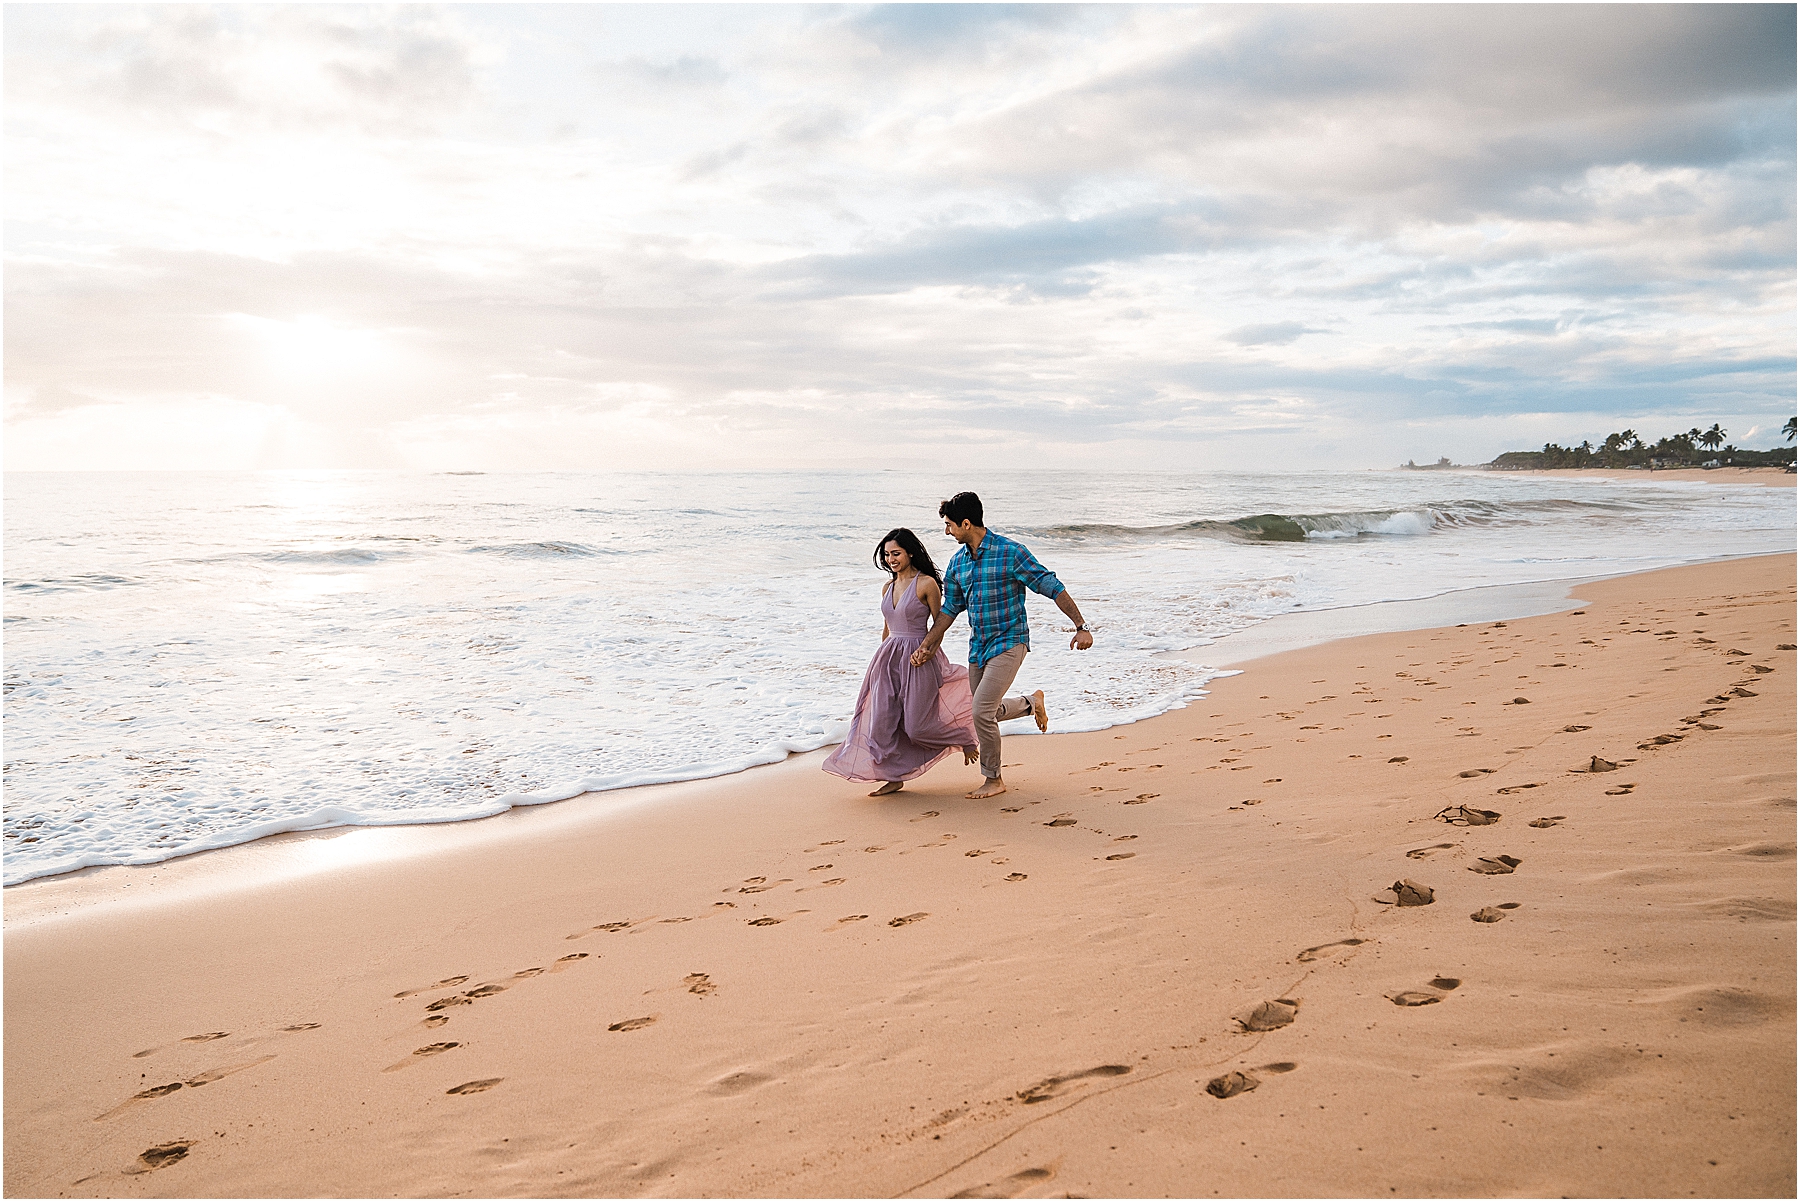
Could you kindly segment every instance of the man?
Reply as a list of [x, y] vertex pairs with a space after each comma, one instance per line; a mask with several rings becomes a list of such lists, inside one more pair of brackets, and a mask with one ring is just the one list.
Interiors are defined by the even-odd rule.
[[985, 529], [982, 502], [974, 492], [961, 492], [939, 506], [946, 534], [961, 544], [945, 571], [941, 613], [911, 659], [920, 666], [934, 656], [948, 627], [966, 608], [970, 619], [969, 676], [974, 701], [973, 716], [985, 784], [965, 796], [980, 800], [1004, 793], [999, 722], [1032, 714], [1041, 732], [1048, 729], [1048, 717], [1042, 690], [1027, 696], [1006, 697], [1030, 645], [1024, 598], [1026, 587], [1051, 599], [1076, 625], [1070, 648], [1083, 651], [1092, 646], [1092, 635], [1079, 610], [1062, 583], [1021, 544]]

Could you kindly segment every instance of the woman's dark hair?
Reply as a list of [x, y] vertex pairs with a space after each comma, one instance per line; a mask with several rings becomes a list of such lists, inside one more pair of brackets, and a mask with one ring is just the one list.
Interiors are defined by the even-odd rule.
[[983, 526], [983, 507], [979, 496], [973, 492], [965, 491], [958, 494], [940, 504], [939, 515], [953, 524], [959, 524], [966, 520], [977, 526]]
[[928, 553], [914, 532], [907, 528], [896, 528], [884, 536], [878, 543], [874, 553], [874, 562], [878, 568], [893, 575], [886, 565], [884, 553], [887, 542], [895, 542], [908, 554], [915, 569], [942, 585], [942, 577]]

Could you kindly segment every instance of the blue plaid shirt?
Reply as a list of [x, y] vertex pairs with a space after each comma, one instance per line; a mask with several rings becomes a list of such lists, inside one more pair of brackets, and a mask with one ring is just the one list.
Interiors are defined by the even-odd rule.
[[1016, 645], [1029, 646], [1028, 623], [1024, 600], [1026, 587], [1052, 600], [1066, 590], [1057, 577], [1039, 563], [1025, 546], [989, 530], [981, 540], [978, 555], [971, 555], [966, 545], [959, 548], [945, 570], [942, 612], [952, 618], [967, 610], [970, 623], [969, 663], [979, 667]]

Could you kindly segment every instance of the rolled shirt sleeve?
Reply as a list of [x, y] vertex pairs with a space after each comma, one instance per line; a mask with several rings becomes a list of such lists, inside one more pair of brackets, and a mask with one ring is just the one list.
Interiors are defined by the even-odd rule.
[[1053, 599], [1066, 590], [1056, 575], [1041, 564], [1029, 550], [1015, 544], [1018, 548], [1018, 558], [1013, 567], [1013, 575], [1021, 584], [1044, 597]]
[[944, 615], [953, 619], [967, 609], [967, 600], [959, 574], [948, 571], [944, 574], [940, 612]]

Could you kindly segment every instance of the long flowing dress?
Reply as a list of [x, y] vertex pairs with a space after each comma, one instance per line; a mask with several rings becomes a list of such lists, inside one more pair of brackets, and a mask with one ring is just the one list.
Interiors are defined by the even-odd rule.
[[940, 649], [924, 666], [912, 666], [911, 657], [929, 630], [930, 609], [917, 596], [917, 575], [896, 601], [893, 586], [884, 593], [881, 608], [890, 633], [871, 660], [862, 683], [848, 737], [824, 762], [823, 770], [858, 783], [913, 780], [954, 750], [977, 751], [977, 742], [972, 722], [972, 700], [967, 668], [952, 664]]

